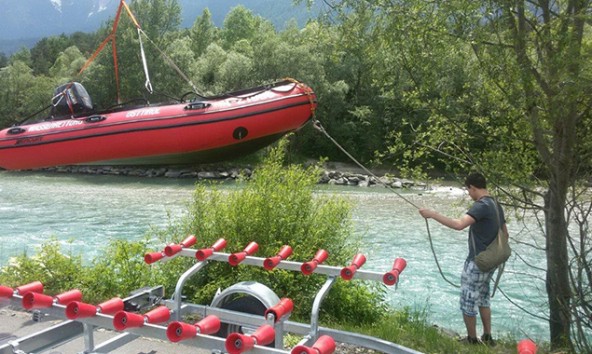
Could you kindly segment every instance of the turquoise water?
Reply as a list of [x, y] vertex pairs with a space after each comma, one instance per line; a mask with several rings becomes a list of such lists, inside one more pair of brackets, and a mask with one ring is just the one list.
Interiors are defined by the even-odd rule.
[[[39, 244], [52, 237], [61, 241], [67, 251], [83, 254], [85, 258], [92, 259], [110, 239], [141, 239], [151, 227], [161, 228], [185, 213], [194, 188], [193, 181], [106, 176], [69, 175], [8, 172], [0, 172], [0, 265], [6, 265], [10, 257], [24, 253], [33, 254]], [[446, 282], [439, 273], [430, 248], [424, 219], [420, 217], [415, 208], [396, 195], [384, 189], [345, 187], [341, 188], [319, 188], [319, 194], [339, 194], [353, 203], [353, 220], [357, 234], [364, 240], [362, 253], [366, 254], [368, 260], [364, 268], [382, 272], [389, 270], [395, 257], [404, 257], [408, 263], [397, 289], [388, 287], [388, 301], [397, 308], [407, 307], [428, 313], [428, 320], [436, 325], [464, 333], [464, 327], [458, 307], [458, 289]], [[516, 338], [530, 337], [536, 340], [548, 340], [548, 326], [545, 321], [525, 313], [518, 306], [540, 316], [546, 316], [544, 284], [544, 272], [527, 267], [523, 261], [545, 268], [545, 255], [532, 247], [513, 242], [514, 253], [508, 262], [501, 286], [508, 299], [498, 292], [492, 300], [494, 336], [510, 335]], [[445, 276], [456, 285], [467, 251], [466, 232], [453, 231], [430, 221], [430, 229], [436, 252]], [[469, 198], [459, 189], [446, 187], [427, 192], [406, 192], [404, 196], [417, 206], [434, 208], [450, 216], [461, 216], [468, 206]], [[539, 233], [520, 222], [510, 218], [508, 225], [512, 237], [516, 240], [533, 243], [545, 244]]]

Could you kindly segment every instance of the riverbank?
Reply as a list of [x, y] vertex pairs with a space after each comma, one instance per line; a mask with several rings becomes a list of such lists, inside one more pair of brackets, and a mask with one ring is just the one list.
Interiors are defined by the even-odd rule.
[[[231, 181], [243, 177], [250, 178], [256, 168], [251, 165], [234, 166], [230, 165], [169, 166], [140, 167], [136, 166], [85, 166], [73, 165], [46, 168], [38, 170], [43, 172], [73, 174], [98, 175], [128, 176], [133, 177], [156, 178], [191, 179], [199, 181]], [[427, 183], [400, 178], [395, 176], [384, 169], [379, 169], [371, 174], [356, 166], [340, 163], [326, 163], [317, 183], [341, 186], [366, 187], [414, 188], [421, 189], [427, 189]]]

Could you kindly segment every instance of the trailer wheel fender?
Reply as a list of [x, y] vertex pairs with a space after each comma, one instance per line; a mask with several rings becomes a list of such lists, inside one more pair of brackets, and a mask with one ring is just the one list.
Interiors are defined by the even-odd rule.
[[[268, 287], [260, 283], [252, 281], [245, 281], [233, 285], [227, 288], [215, 296], [211, 303], [211, 307], [224, 309], [263, 316], [266, 310], [279, 302], [280, 298]], [[256, 329], [255, 327], [243, 326], [236, 324], [222, 323], [220, 330], [216, 335], [220, 337], [227, 337], [228, 334], [236, 332], [244, 334], [248, 334], [253, 333]], [[269, 346], [275, 346], [272, 342]]]

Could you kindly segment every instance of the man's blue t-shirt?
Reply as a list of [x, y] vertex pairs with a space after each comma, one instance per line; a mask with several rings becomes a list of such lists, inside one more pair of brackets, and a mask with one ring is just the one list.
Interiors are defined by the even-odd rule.
[[[469, 227], [469, 233], [468, 243], [469, 247], [469, 254], [466, 260], [473, 260], [476, 254], [478, 254], [486, 249], [487, 247], [496, 237], [500, 226], [505, 224], [505, 219], [503, 211], [500, 205], [493, 200], [489, 195], [474, 202], [472, 206], [467, 212], [467, 214], [477, 221]], [[495, 209], [497, 205], [499, 212], [499, 217], [501, 221], [501, 225], [498, 225], [498, 218]], [[475, 241], [475, 246], [477, 251], [475, 254], [473, 247], [473, 243], [470, 237], [473, 237]]]

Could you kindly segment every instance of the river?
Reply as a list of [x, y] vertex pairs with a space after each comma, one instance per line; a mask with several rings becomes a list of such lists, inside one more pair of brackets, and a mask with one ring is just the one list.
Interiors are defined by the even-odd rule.
[[[0, 178], [0, 266], [8, 264], [9, 258], [23, 253], [34, 254], [38, 245], [53, 237], [60, 240], [65, 251], [83, 255], [87, 260], [96, 256], [110, 239], [141, 239], [151, 227], [160, 228], [185, 214], [194, 188], [194, 181], [181, 179], [78, 175], [2, 171]], [[394, 193], [382, 188], [352, 187], [319, 187], [318, 194], [328, 193], [340, 195], [352, 201], [354, 226], [357, 234], [364, 239], [362, 253], [367, 255], [368, 262], [363, 268], [382, 272], [390, 269], [395, 257], [404, 257], [408, 264], [397, 288], [388, 287], [388, 301], [396, 308], [408, 307], [427, 314], [429, 323], [464, 333], [464, 326], [458, 306], [458, 289], [446, 282], [438, 270], [430, 247], [425, 221], [420, 217], [415, 208]], [[547, 316], [544, 272], [526, 266], [525, 262], [544, 268], [545, 259], [544, 254], [527, 245], [513, 242], [513, 254], [508, 262], [500, 286], [504, 294], [498, 292], [492, 300], [494, 337], [509, 335], [517, 339], [527, 337], [537, 340], [548, 340], [548, 322], [524, 312], [520, 307], [540, 316]], [[467, 252], [466, 231], [453, 231], [430, 220], [429, 226], [437, 256], [446, 278], [456, 285]], [[430, 191], [405, 191], [405, 198], [421, 207], [429, 207], [454, 217], [462, 215], [471, 201], [460, 188], [441, 187]], [[508, 227], [513, 238], [528, 243], [545, 243], [534, 226], [527, 227], [508, 213]]]

